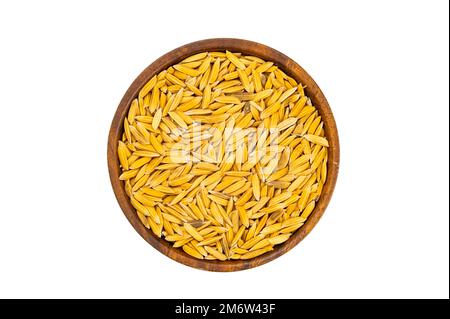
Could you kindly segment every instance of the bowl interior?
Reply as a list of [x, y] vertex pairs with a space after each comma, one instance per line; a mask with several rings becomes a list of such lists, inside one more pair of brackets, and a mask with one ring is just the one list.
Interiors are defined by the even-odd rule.
[[[209, 39], [188, 44], [178, 48], [162, 56], [146, 68], [131, 85], [120, 102], [111, 125], [108, 141], [108, 165], [111, 183], [117, 199], [121, 208], [129, 221], [138, 233], [149, 243], [158, 250], [174, 260], [189, 266], [210, 271], [236, 271], [255, 267], [268, 262], [287, 252], [300, 242], [312, 229], [317, 223], [328, 205], [334, 189], [337, 177], [339, 165], [339, 143], [337, 130], [333, 115], [326, 99], [319, 87], [309, 75], [300, 66], [287, 56], [271, 48], [261, 44], [245, 40], [225, 38], [227, 39]], [[325, 134], [329, 142], [328, 156], [327, 177], [321, 196], [317, 202], [315, 208], [303, 226], [292, 235], [285, 243], [275, 246], [273, 250], [255, 258], [247, 260], [230, 260], [226, 261], [204, 260], [197, 259], [187, 254], [181, 249], [173, 248], [169, 242], [156, 236], [142, 225], [125, 192], [124, 183], [119, 180], [120, 171], [117, 152], [117, 144], [123, 133], [123, 122], [133, 99], [137, 96], [139, 91], [150, 78], [161, 71], [196, 53], [207, 51], [224, 51], [227, 50], [256, 56], [268, 61], [272, 61], [288, 75], [304, 85], [306, 85], [305, 92], [319, 112], [324, 124]]]

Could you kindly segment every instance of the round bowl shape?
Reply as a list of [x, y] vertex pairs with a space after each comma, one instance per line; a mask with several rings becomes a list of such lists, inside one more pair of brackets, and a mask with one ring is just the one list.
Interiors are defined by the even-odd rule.
[[[300, 242], [315, 226], [323, 214], [331, 198], [337, 178], [339, 166], [339, 143], [338, 134], [334, 118], [327, 100], [318, 86], [302, 67], [285, 55], [267, 46], [246, 40], [227, 38], [217, 38], [198, 41], [180, 47], [162, 56], [146, 68], [135, 80], [127, 90], [118, 107], [114, 116], [109, 133], [107, 154], [110, 179], [116, 197], [123, 212], [136, 231], [151, 245], [165, 255], [176, 261], [195, 268], [212, 271], [234, 271], [252, 268], [266, 263], [284, 254]], [[121, 171], [119, 165], [117, 150], [118, 142], [123, 133], [123, 122], [133, 99], [137, 96], [140, 89], [156, 74], [165, 69], [194, 54], [206, 51], [224, 51], [226, 50], [251, 55], [273, 62], [287, 74], [306, 86], [305, 92], [319, 112], [324, 124], [326, 138], [329, 143], [328, 156], [327, 179], [320, 197], [313, 211], [303, 226], [292, 235], [285, 243], [275, 246], [273, 250], [255, 258], [247, 260], [231, 260], [225, 261], [197, 259], [187, 254], [181, 249], [172, 247], [170, 243], [165, 240], [154, 235], [151, 230], [146, 229], [140, 221], [125, 191], [124, 184], [119, 178]]]

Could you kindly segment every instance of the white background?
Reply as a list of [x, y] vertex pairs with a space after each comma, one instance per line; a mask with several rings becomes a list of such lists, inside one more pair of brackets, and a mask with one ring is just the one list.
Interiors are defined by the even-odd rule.
[[[30, 297], [243, 298], [386, 298], [449, 297], [449, 139], [449, 78], [448, 1], [166, 1], [1, 1], [0, 9], [0, 297]], [[306, 239], [289, 253], [259, 268], [235, 273], [213, 273], [192, 269], [168, 259], [143, 241], [125, 219], [114, 197], [107, 173], [106, 148], [109, 126], [120, 99], [134, 78], [149, 64], [164, 53], [186, 43], [212, 37], [238, 37], [266, 44], [285, 53], [304, 67], [319, 84], [330, 102], [339, 128], [341, 144], [341, 170], [333, 198], [322, 220]]]

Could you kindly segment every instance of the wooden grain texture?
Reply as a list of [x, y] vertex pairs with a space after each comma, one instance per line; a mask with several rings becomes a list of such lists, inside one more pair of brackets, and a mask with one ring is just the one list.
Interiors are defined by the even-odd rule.
[[[285, 55], [267, 46], [246, 40], [227, 38], [218, 38], [198, 41], [180, 47], [162, 56], [146, 68], [134, 81], [124, 95], [115, 113], [109, 133], [108, 141], [107, 158], [110, 178], [115, 195], [122, 210], [134, 229], [150, 244], [162, 253], [176, 261], [195, 268], [211, 271], [220, 271], [224, 272], [248, 269], [264, 264], [276, 258], [289, 251], [303, 239], [315, 226], [323, 214], [331, 198], [336, 183], [339, 166], [339, 138], [334, 118], [329, 105], [324, 95], [318, 86], [302, 67]], [[120, 170], [117, 151], [118, 142], [123, 132], [123, 122], [133, 99], [137, 96], [138, 92], [151, 77], [193, 54], [206, 51], [224, 51], [227, 50], [233, 51], [256, 56], [268, 61], [272, 61], [286, 73], [306, 86], [305, 93], [311, 99], [314, 106], [318, 109], [325, 127], [325, 133], [330, 145], [328, 152], [328, 173], [321, 197], [316, 204], [315, 208], [304, 225], [289, 238], [285, 243], [275, 246], [274, 250], [249, 260], [231, 260], [227, 261], [199, 260], [187, 254], [181, 249], [173, 248], [169, 242], [156, 236], [142, 225], [125, 192], [123, 181], [119, 181]]]

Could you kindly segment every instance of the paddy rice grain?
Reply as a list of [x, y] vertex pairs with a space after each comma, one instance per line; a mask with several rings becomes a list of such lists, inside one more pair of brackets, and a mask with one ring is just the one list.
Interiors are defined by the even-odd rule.
[[305, 93], [303, 85], [287, 75], [272, 62], [234, 52], [202, 52], [189, 57], [149, 79], [132, 102], [123, 124], [124, 134], [118, 144], [117, 155], [122, 172], [119, 178], [124, 181], [126, 191], [138, 217], [144, 226], [193, 257], [208, 260], [251, 259], [266, 253], [288, 240], [306, 221], [313, 212], [327, 178], [328, 142], [321, 116]]

